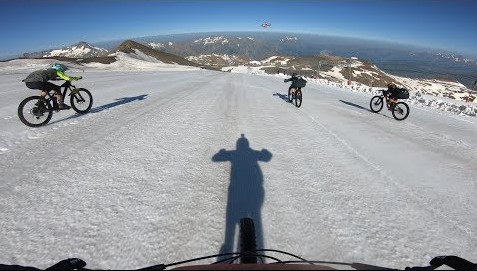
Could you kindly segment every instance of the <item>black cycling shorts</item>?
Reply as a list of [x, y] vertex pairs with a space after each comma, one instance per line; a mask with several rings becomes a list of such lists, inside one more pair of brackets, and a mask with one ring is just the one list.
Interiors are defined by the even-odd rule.
[[38, 89], [43, 91], [48, 92], [52, 90], [59, 93], [61, 92], [61, 87], [52, 83], [48, 82], [25, 82], [26, 86], [31, 89]]
[[389, 95], [388, 98], [393, 99], [398, 99], [400, 92], [400, 90], [396, 89], [392, 89], [394, 90], [389, 90], [385, 91], [384, 95]]

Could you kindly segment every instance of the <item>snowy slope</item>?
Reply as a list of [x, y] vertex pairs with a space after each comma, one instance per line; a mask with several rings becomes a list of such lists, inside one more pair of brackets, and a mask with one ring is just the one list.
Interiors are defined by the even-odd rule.
[[[218, 253], [236, 248], [234, 224], [242, 215], [255, 218], [261, 247], [285, 250], [310, 259], [363, 262], [397, 268], [426, 264], [433, 256], [449, 254], [477, 261], [477, 201], [476, 194], [477, 118], [412, 105], [409, 118], [401, 122], [395, 121], [389, 112], [372, 113], [368, 110], [371, 93], [311, 82], [304, 88], [304, 103], [299, 110], [285, 101], [286, 85], [281, 77], [182, 69], [158, 63], [150, 70], [134, 71], [127, 65], [108, 70], [101, 66], [84, 67], [76, 73], [84, 78], [76, 84], [91, 90], [95, 99], [92, 113], [78, 116], [71, 111], [56, 113], [49, 125], [35, 129], [24, 126], [16, 115], [16, 107], [23, 98], [34, 93], [20, 82], [33, 67], [17, 62], [0, 64], [1, 99], [0, 104], [0, 212], [0, 263], [45, 267], [67, 257], [78, 257], [86, 261], [89, 268], [118, 269], [133, 268]], [[38, 67], [44, 62], [31, 62]]]
[[[352, 70], [352, 74], [350, 83], [355, 85], [376, 86], [384, 86], [390, 82], [394, 82], [400, 86], [406, 88], [412, 93], [418, 93], [441, 98], [442, 97], [449, 98], [456, 101], [472, 101], [477, 104], [476, 94], [476, 90], [470, 89], [458, 82], [433, 79], [409, 78], [393, 75], [385, 72], [374, 65], [352, 58], [351, 66]], [[338, 82], [347, 85], [351, 74], [347, 71], [348, 65], [345, 58], [332, 62], [322, 61], [334, 66], [329, 71], [317, 70], [314, 63], [308, 60], [303, 63], [295, 61], [295, 65], [291, 62], [294, 58], [289, 59], [279, 56], [274, 56], [261, 61], [242, 62], [238, 64], [232, 64], [222, 68], [223, 71], [242, 72], [244, 65], [251, 66], [255, 73], [265, 73], [264, 69], [270, 69], [274, 70], [281, 69], [287, 70], [291, 68], [299, 74], [304, 75], [309, 71], [313, 71], [315, 75], [319, 74], [319, 77], [331, 82]], [[321, 60], [315, 60], [315, 62], [322, 62]], [[311, 69], [313, 65], [315, 70]]]

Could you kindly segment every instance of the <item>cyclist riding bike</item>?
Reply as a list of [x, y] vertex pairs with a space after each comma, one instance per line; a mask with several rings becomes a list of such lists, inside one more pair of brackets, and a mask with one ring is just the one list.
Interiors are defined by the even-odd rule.
[[69, 81], [78, 80], [83, 77], [75, 77], [66, 75], [65, 72], [69, 68], [64, 65], [59, 63], [54, 63], [50, 68], [42, 70], [38, 70], [31, 73], [23, 80], [28, 88], [33, 89], [37, 89], [41, 90], [40, 96], [44, 98], [47, 96], [49, 91], [54, 90], [57, 104], [54, 105], [60, 110], [72, 108], [68, 105], [64, 104], [63, 97], [60, 86], [59, 86], [47, 81], [54, 80], [62, 80]]
[[399, 95], [401, 91], [397, 86], [395, 83], [391, 82], [386, 85], [388, 88], [387, 90], [382, 93], [386, 96], [388, 96], [388, 101], [390, 110], [392, 110], [395, 106], [399, 97]]
[[292, 91], [292, 95], [294, 95], [297, 88], [298, 88], [297, 86], [298, 80], [302, 77], [298, 76], [297, 77], [297, 73], [292, 73], [292, 77], [287, 79], [284, 79], [284, 82], [287, 82], [292, 81], [292, 83], [288, 89]]

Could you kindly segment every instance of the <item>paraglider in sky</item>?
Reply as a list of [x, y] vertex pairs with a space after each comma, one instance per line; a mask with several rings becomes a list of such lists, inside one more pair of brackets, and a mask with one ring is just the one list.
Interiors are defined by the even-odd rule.
[[267, 22], [263, 22], [265, 23], [261, 23], [263, 24], [261, 25], [263, 28], [267, 28], [271, 26], [271, 24]]

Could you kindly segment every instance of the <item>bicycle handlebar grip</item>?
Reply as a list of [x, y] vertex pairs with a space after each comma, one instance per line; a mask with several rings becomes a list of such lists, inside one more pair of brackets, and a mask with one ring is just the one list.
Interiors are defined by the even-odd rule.
[[86, 266], [86, 263], [82, 260], [78, 258], [68, 258], [70, 259], [63, 260], [52, 266], [44, 270], [75, 270], [80, 269]]

